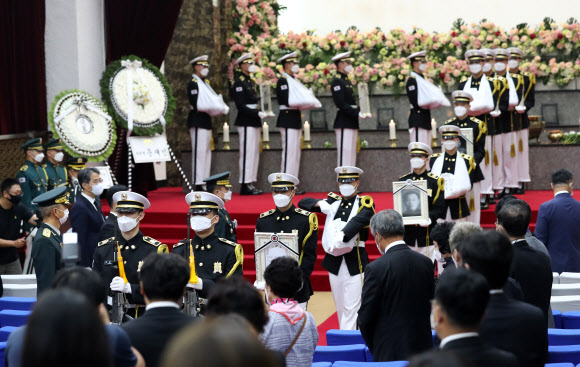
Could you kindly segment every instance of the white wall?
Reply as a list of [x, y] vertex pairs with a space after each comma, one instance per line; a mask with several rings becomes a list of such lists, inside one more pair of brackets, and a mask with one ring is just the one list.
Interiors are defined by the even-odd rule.
[[486, 0], [482, 1], [460, 0], [279, 0], [287, 9], [279, 19], [279, 26], [282, 32], [292, 31], [299, 32], [315, 29], [317, 35], [323, 35], [338, 29], [343, 30], [354, 24], [363, 32], [377, 26], [386, 31], [395, 28], [402, 28], [409, 32], [414, 25], [430, 32], [444, 32], [450, 30], [453, 22], [458, 18], [463, 18], [467, 23], [476, 22], [484, 18], [508, 29], [526, 21], [530, 25], [538, 25], [547, 15], [560, 23], [573, 16], [580, 19], [580, 0], [560, 0], [551, 3], [544, 0]]

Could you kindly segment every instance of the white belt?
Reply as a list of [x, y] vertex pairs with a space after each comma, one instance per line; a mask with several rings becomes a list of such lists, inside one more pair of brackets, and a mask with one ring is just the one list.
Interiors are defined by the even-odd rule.
[[280, 105], [279, 108], [281, 110], [298, 110], [295, 108], [291, 108], [287, 106], [283, 105]]
[[257, 109], [257, 104], [246, 104], [246, 107], [252, 109]]

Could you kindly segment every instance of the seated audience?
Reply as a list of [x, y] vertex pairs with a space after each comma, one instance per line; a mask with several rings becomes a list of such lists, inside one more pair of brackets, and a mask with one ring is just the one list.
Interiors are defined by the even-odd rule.
[[406, 367], [475, 367], [466, 360], [461, 356], [455, 353], [448, 351], [429, 351], [417, 355], [411, 358], [410, 362]]
[[435, 249], [435, 258], [438, 264], [438, 272], [439, 276], [444, 273], [447, 268], [451, 269], [455, 267], [449, 243], [450, 233], [456, 222], [443, 222], [435, 225], [431, 231], [430, 235]]

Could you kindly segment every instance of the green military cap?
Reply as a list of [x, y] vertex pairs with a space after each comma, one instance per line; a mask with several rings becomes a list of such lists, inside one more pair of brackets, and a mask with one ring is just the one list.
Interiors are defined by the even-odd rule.
[[222, 173], [216, 174], [205, 179], [203, 181], [209, 184], [214, 184], [220, 186], [224, 186], [230, 188], [232, 187], [229, 180], [230, 178], [230, 173], [231, 172], [227, 171]]
[[56, 188], [40, 195], [33, 199], [32, 203], [36, 204], [40, 207], [45, 207], [57, 204], [70, 205], [70, 203], [68, 199], [67, 188], [65, 185], [60, 187]]
[[36, 139], [32, 139], [24, 143], [21, 147], [24, 151], [31, 150], [44, 150], [43, 146], [42, 145], [42, 138], [38, 138]]
[[47, 150], [53, 149], [51, 150], [61, 150], [63, 149], [61, 139], [53, 139], [49, 141], [46, 143], [45, 148]]
[[86, 168], [86, 166], [87, 158], [83, 157], [73, 157], [66, 161], [66, 167], [76, 171], [79, 171], [85, 168]]

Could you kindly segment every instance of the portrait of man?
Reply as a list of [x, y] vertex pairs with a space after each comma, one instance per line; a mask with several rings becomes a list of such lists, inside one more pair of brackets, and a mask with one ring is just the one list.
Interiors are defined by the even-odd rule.
[[420, 194], [418, 189], [407, 189], [402, 192], [402, 217], [408, 217], [419, 216], [421, 215], [421, 211]]

